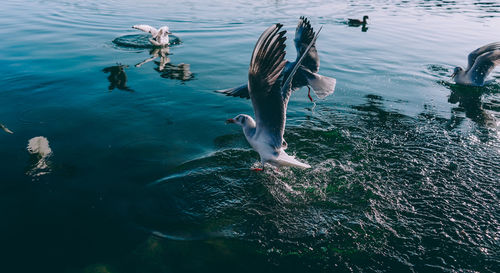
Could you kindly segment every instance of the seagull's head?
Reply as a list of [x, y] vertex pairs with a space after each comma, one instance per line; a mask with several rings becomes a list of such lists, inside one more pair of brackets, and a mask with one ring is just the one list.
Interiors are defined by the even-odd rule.
[[248, 115], [244, 114], [240, 114], [235, 117], [231, 119], [226, 120], [226, 124], [233, 123], [237, 124], [245, 128], [246, 127], [255, 127], [256, 125], [254, 119]]
[[451, 78], [455, 78], [455, 76], [463, 71], [463, 68], [461, 67], [455, 67], [454, 70], [453, 75], [452, 73]]
[[166, 26], [162, 27], [161, 27], [158, 32], [158, 36], [164, 35], [164, 34], [168, 35], [173, 34], [168, 30], [170, 29]]
[[364, 17], [363, 15], [363, 21], [365, 21], [365, 23], [368, 18], [369, 20], [369, 16], [365, 15]]

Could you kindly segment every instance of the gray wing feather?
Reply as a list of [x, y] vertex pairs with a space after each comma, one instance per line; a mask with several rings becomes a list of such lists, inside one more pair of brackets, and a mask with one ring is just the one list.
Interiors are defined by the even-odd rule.
[[495, 67], [495, 66], [500, 65], [500, 48], [499, 50], [489, 51], [481, 55], [475, 60], [474, 64], [469, 71], [471, 79], [475, 84], [480, 85], [484, 84], [484, 80], [488, 75]]
[[227, 96], [230, 96], [243, 98], [250, 99], [250, 97], [248, 89], [248, 84], [243, 84], [245, 85], [238, 86], [238, 87], [221, 90], [216, 90], [215, 92], [219, 93], [224, 94]]
[[484, 53], [491, 51], [498, 50], [500, 49], [500, 42], [494, 42], [481, 47], [471, 52], [468, 56], [468, 65], [465, 71], [467, 71], [470, 69], [471, 69], [475, 62], [477, 57], [478, 57]]
[[[294, 42], [297, 52], [297, 56], [296, 60], [298, 60], [300, 56], [302, 56], [308, 46], [314, 38], [315, 34], [313, 29], [308, 19], [303, 16], [300, 19], [296, 29]], [[315, 73], [319, 71], [320, 62], [318, 54], [316, 48], [314, 43], [302, 63], [303, 66], [307, 68], [312, 72]]]
[[131, 27], [139, 30], [152, 34], [152, 36], [156, 36], [158, 34], [158, 30], [155, 28], [148, 25], [135, 25]]
[[279, 150], [282, 144], [285, 122], [286, 105], [283, 100], [280, 90], [282, 77], [280, 77], [285, 65], [285, 36], [286, 31], [280, 31], [282, 24], [276, 24], [265, 30], [257, 42], [253, 52], [250, 64], [249, 73], [248, 89], [255, 115], [257, 126], [256, 136], [262, 134], [269, 138], [265, 140], [277, 150]]
[[308, 55], [309, 51], [314, 45], [322, 29], [322, 26], [318, 31], [317, 33], [306, 48], [302, 55], [300, 57], [295, 63], [294, 66], [291, 71], [287, 78], [283, 84], [281, 90], [283, 99], [285, 102], [285, 106], [288, 102], [288, 100], [292, 90], [291, 85], [292, 80], [297, 70], [301, 65], [301, 63], [305, 60]]

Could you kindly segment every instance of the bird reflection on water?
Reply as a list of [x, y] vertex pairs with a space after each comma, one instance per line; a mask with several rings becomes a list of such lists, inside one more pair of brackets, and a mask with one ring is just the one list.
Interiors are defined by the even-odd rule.
[[[177, 65], [172, 63], [169, 57], [170, 53], [170, 47], [166, 46], [164, 47], [155, 47], [149, 52], [151, 56], [143, 61], [135, 65], [135, 67], [140, 67], [143, 65], [152, 61], [156, 64], [155, 70], [159, 72], [161, 77], [164, 78], [175, 79], [183, 81], [188, 81], [194, 79], [194, 74], [190, 70], [190, 64], [181, 63]], [[160, 61], [156, 61], [159, 57]]]
[[485, 125], [488, 127], [497, 127], [497, 120], [494, 115], [500, 110], [500, 102], [494, 99], [491, 99], [489, 95], [493, 95], [500, 92], [500, 87], [493, 85], [486, 87], [475, 87], [463, 86], [455, 84], [449, 84], [448, 86], [451, 91], [448, 102], [452, 104], [458, 104], [458, 107], [452, 108], [452, 120], [455, 120], [455, 125], [451, 127], [455, 127], [461, 123], [456, 113], [463, 112], [467, 118], [480, 125]]
[[153, 47], [155, 48], [151, 49], [149, 53], [152, 56], [135, 65], [135, 67], [140, 67], [145, 64], [150, 62], [153, 61], [159, 57], [160, 57], [159, 68], [161, 70], [163, 70], [166, 64], [170, 62], [170, 58], [167, 56], [171, 54], [170, 52], [170, 48], [168, 47]]
[[188, 81], [194, 79], [194, 75], [190, 70], [190, 64], [181, 63], [177, 65], [169, 63], [166, 63], [163, 68], [164, 69], [160, 69], [161, 65], [161, 62], [155, 62], [158, 66], [158, 67], [154, 69], [159, 72], [161, 77], [164, 78], [175, 79], [180, 80], [183, 82]]
[[104, 68], [102, 71], [105, 73], [110, 73], [110, 74], [107, 79], [110, 83], [108, 90], [112, 91], [116, 88], [120, 90], [131, 92], [133, 92], [134, 91], [131, 89], [126, 85], [127, 81], [127, 76], [124, 69], [129, 67], [128, 66], [128, 65], [117, 64], [117, 65]]

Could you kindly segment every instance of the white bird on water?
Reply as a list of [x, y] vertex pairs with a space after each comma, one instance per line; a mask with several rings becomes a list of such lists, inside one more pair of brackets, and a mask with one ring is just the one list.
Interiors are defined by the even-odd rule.
[[304, 168], [311, 168], [308, 164], [300, 162], [285, 152], [287, 145], [283, 138], [286, 120], [286, 112], [289, 99], [292, 89], [292, 79], [318, 37], [319, 30], [300, 57], [294, 64], [289, 73], [282, 73], [287, 63], [285, 59], [285, 38], [286, 31], [280, 31], [282, 24], [276, 24], [265, 30], [257, 42], [252, 55], [248, 77], [248, 91], [253, 107], [256, 120], [246, 114], [241, 114], [232, 119], [228, 119], [226, 123], [235, 123], [241, 126], [245, 136], [250, 145], [259, 153], [263, 168], [256, 168], [255, 171], [262, 171], [266, 162], [275, 166], [290, 166]]
[[465, 70], [461, 67], [456, 67], [451, 77], [454, 79], [457, 84], [472, 86], [483, 86], [485, 83], [485, 79], [497, 65], [500, 65], [500, 42], [494, 42], [481, 47], [471, 52], [468, 56], [468, 65]]
[[148, 25], [135, 25], [131, 27], [139, 30], [150, 33], [153, 37], [148, 40], [155, 46], [167, 46], [170, 44], [169, 39], [169, 34], [172, 34], [167, 26], [164, 26], [158, 29]]

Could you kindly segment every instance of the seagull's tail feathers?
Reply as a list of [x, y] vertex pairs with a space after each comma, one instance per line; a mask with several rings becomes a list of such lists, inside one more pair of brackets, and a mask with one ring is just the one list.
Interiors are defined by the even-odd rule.
[[311, 168], [311, 166], [306, 163], [298, 162], [300, 161], [296, 160], [294, 156], [287, 155], [286, 152], [283, 150], [282, 149], [279, 155], [276, 159], [279, 165], [283, 166], [287, 166], [303, 168], [305, 169], [307, 168]]
[[301, 71], [307, 80], [308, 84], [313, 90], [316, 95], [319, 99], [323, 99], [328, 96], [334, 93], [336, 84], [336, 79], [311, 72], [306, 69], [301, 69]]

